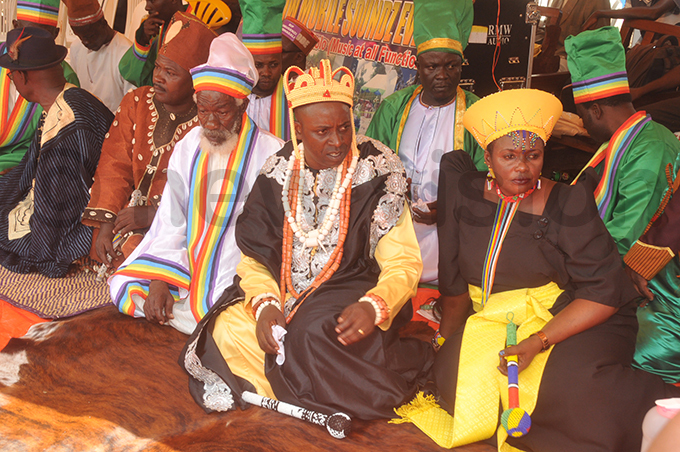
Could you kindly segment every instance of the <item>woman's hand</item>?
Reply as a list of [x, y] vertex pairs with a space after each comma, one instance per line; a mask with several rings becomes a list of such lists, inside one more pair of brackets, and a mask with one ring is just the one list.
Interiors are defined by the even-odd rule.
[[441, 309], [440, 333], [445, 339], [449, 337], [457, 330], [464, 325], [467, 319], [472, 303], [468, 292], [455, 296], [440, 296], [437, 304], [441, 304]]
[[498, 370], [503, 374], [507, 376], [507, 356], [517, 355], [518, 367], [518, 373], [523, 371], [531, 363], [533, 359], [542, 349], [543, 345], [541, 339], [537, 336], [533, 335], [514, 346], [507, 347], [499, 353], [501, 360]]
[[345, 308], [338, 319], [338, 324], [335, 329], [338, 334], [338, 341], [344, 345], [349, 345], [360, 341], [373, 332], [375, 326], [374, 324], [376, 315], [375, 310], [372, 304], [367, 302], [356, 302]]
[[279, 348], [272, 334], [272, 326], [278, 325], [286, 329], [286, 321], [284, 316], [280, 309], [275, 306], [270, 304], [263, 308], [258, 319], [256, 329], [256, 336], [260, 347], [266, 354], [277, 354]]

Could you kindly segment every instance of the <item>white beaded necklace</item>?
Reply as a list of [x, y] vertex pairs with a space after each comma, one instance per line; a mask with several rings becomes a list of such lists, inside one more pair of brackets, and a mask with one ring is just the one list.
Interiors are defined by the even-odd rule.
[[296, 215], [293, 217], [289, 200], [289, 191], [297, 153], [292, 152], [287, 165], [282, 193], [282, 201], [285, 217], [296, 237], [308, 248], [318, 247], [329, 233], [339, 212], [340, 205], [343, 197], [352, 180], [358, 160], [358, 154], [353, 156], [344, 178], [341, 177], [345, 165], [344, 160], [336, 169], [336, 179], [330, 202], [319, 228], [304, 231], [302, 213], [302, 199], [304, 191], [304, 172], [306, 172], [303, 145], [299, 144], [300, 157], [299, 180], [296, 196]]

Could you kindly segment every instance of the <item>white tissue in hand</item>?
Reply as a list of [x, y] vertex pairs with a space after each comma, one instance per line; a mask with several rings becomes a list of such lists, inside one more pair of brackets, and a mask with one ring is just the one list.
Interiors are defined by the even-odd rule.
[[272, 335], [278, 346], [278, 350], [276, 360], [277, 365], [282, 365], [285, 361], [285, 352], [283, 343], [285, 334], [288, 333], [286, 329], [277, 324], [272, 326]]
[[430, 210], [427, 203], [422, 199], [418, 199], [418, 201], [413, 203], [412, 204], [412, 208], [416, 208], [421, 211], [425, 213], [430, 212]]

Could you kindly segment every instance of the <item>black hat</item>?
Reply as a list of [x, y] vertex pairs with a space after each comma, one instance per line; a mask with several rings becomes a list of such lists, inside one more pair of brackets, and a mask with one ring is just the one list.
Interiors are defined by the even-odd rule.
[[0, 66], [12, 70], [39, 70], [48, 68], [60, 63], [67, 56], [67, 51], [66, 47], [60, 45], [56, 45], [52, 34], [43, 29], [34, 27], [28, 27], [13, 29], [7, 33], [6, 46], [7, 52], [0, 57]]

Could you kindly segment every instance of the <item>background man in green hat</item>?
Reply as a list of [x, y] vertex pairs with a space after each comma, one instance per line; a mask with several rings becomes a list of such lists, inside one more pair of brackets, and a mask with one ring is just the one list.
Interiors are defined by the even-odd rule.
[[459, 88], [464, 49], [467, 45], [473, 21], [473, 4], [471, 0], [452, 2], [448, 0], [414, 0], [415, 9], [414, 24], [414, 37], [417, 47], [417, 69], [421, 84], [400, 90], [384, 100], [376, 112], [365, 134], [382, 142], [395, 151], [404, 163], [407, 175], [411, 180], [411, 198], [413, 202], [414, 224], [420, 247], [424, 266], [421, 281], [436, 284], [438, 269], [437, 211], [436, 206], [440, 160], [444, 153], [457, 149], [463, 149], [470, 154], [478, 169], [486, 170], [482, 149], [462, 125], [462, 117], [467, 107], [477, 101], [478, 97]]
[[286, 141], [290, 140], [290, 132], [288, 108], [281, 75], [283, 71], [282, 56], [282, 18], [285, 0], [240, 0], [243, 17], [243, 30], [242, 42], [253, 56], [258, 73], [259, 80], [249, 96], [248, 114], [259, 127]]
[[[668, 129], [653, 121], [644, 111], [636, 112], [631, 101], [625, 65], [625, 53], [618, 30], [614, 27], [604, 27], [568, 37], [565, 42], [577, 112], [581, 117], [588, 132], [596, 141], [604, 142], [579, 177], [586, 179], [594, 178], [596, 186], [594, 194], [600, 215], [613, 238], [621, 255], [625, 255], [643, 233], [652, 218], [657, 216], [660, 204], [672, 191], [672, 177], [678, 173], [680, 142]], [[679, 260], [675, 259], [648, 283], [655, 300], [638, 310], [639, 330], [634, 365], [650, 372], [660, 375], [670, 383], [680, 382], [680, 351], [676, 345], [680, 340], [680, 316], [672, 314], [680, 312], [680, 287], [677, 276], [680, 272]]]
[[[6, 112], [6, 117], [0, 118], [0, 174], [3, 174], [19, 163], [26, 152], [35, 134], [42, 110], [39, 104], [29, 102], [19, 95], [14, 85], [7, 75], [10, 71], [1, 67], [0, 72], [0, 111]], [[60, 4], [60, 0], [22, 0], [17, 3], [17, 17], [13, 22], [13, 28], [35, 27], [42, 28], [48, 32], [56, 39], [60, 30], [57, 26], [57, 22]], [[76, 86], [80, 86], [77, 76], [71, 67], [63, 60], [61, 64], [66, 81]], [[7, 47], [4, 42], [0, 46], [0, 55], [6, 53]]]

